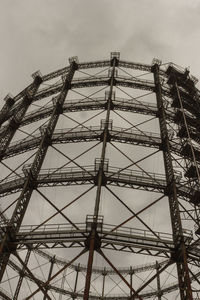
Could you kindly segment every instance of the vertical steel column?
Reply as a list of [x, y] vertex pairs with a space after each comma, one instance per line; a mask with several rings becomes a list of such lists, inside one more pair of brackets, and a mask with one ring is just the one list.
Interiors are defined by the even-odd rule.
[[105, 287], [105, 280], [107, 273], [105, 267], [103, 273], [102, 271], [103, 279], [102, 292], [102, 300], [104, 299]]
[[[52, 274], [53, 268], [55, 261], [55, 256], [53, 256], [50, 261], [51, 265], [50, 263], [50, 267], [48, 277], [48, 281], [50, 279]], [[45, 296], [44, 294], [43, 300], [46, 300], [47, 298], [46, 294]], [[47, 294], [48, 291], [48, 286], [45, 288]]]
[[109, 131], [108, 132], [108, 127], [110, 115], [111, 106], [112, 102], [112, 96], [114, 83], [114, 79], [115, 67], [118, 61], [116, 57], [114, 57], [111, 61], [112, 71], [110, 81], [110, 89], [108, 98], [107, 103], [107, 111], [106, 115], [105, 126], [103, 134], [103, 142], [101, 156], [100, 164], [98, 173], [97, 184], [97, 190], [95, 203], [94, 214], [94, 218], [93, 222], [94, 222], [90, 236], [89, 254], [87, 268], [86, 280], [85, 285], [84, 296], [84, 300], [88, 300], [89, 298], [89, 293], [91, 277], [93, 260], [94, 252], [95, 248], [96, 228], [97, 222], [98, 220], [99, 208], [101, 193], [103, 183], [104, 169], [104, 165], [106, 149]]
[[115, 56], [111, 62], [112, 66], [113, 66], [110, 81], [110, 88], [107, 103], [107, 112], [105, 122], [105, 126], [103, 134], [103, 143], [102, 148], [100, 165], [98, 174], [97, 185], [97, 191], [95, 204], [94, 215], [97, 221], [99, 211], [99, 207], [101, 194], [103, 179], [104, 165], [106, 149], [109, 131], [108, 130], [110, 115], [112, 100], [113, 89], [115, 77], [114, 79], [115, 69], [115, 67], [117, 63], [117, 59]]
[[95, 239], [96, 231], [94, 227], [93, 228], [90, 237], [90, 243], [89, 252], [87, 268], [86, 279], [85, 283], [84, 298], [82, 299], [86, 300], [90, 299], [89, 298], [90, 285], [91, 279], [92, 270], [93, 260], [95, 245]]
[[1, 126], [6, 119], [7, 119], [7, 115], [9, 112], [11, 108], [15, 102], [13, 98], [9, 95], [8, 95], [4, 98], [5, 102], [5, 103], [0, 112], [0, 124]]
[[1, 209], [0, 210], [0, 222], [5, 225], [3, 226], [0, 226], [0, 239], [1, 239], [3, 238], [5, 234], [4, 230], [4, 226], [6, 226], [8, 225], [9, 221], [9, 220], [5, 214], [3, 213]]
[[163, 154], [165, 169], [167, 186], [166, 195], [168, 196], [169, 202], [171, 220], [173, 236], [173, 239], [175, 250], [174, 256], [171, 258], [176, 261], [178, 277], [180, 292], [181, 300], [191, 300], [193, 299], [187, 261], [187, 256], [183, 233], [178, 201], [176, 184], [173, 167], [171, 155], [171, 150], [166, 122], [166, 118], [165, 109], [163, 103], [162, 95], [162, 91], [159, 74], [159, 68], [158, 64], [152, 65], [152, 71], [154, 75], [156, 97], [158, 110], [158, 116], [159, 120]]
[[156, 260], [156, 266], [157, 280], [157, 298], [158, 300], [162, 300], [162, 299], [161, 296], [162, 298], [161, 288], [160, 279], [160, 275], [158, 271], [159, 271], [160, 266], [158, 262]]
[[[15, 290], [15, 294], [14, 295], [13, 300], [17, 300], [18, 298], [22, 283], [24, 277], [25, 267], [23, 267], [20, 273], [20, 276], [18, 281], [17, 286]], [[30, 257], [31, 251], [32, 250], [28, 249], [25, 259], [24, 263], [27, 267], [28, 262]]]
[[38, 176], [49, 146], [51, 141], [52, 135], [56, 126], [59, 116], [62, 112], [63, 106], [68, 92], [71, 87], [71, 82], [75, 71], [78, 67], [77, 63], [74, 60], [70, 65], [70, 69], [64, 81], [63, 86], [59, 95], [56, 99], [55, 105], [52, 114], [45, 130], [38, 149], [33, 162], [29, 171], [26, 179], [21, 193], [11, 219], [10, 224], [7, 229], [7, 232], [1, 242], [0, 247], [0, 283], [4, 273], [10, 254], [14, 250], [9, 248], [9, 240], [15, 239], [15, 235], [19, 230], [25, 213], [34, 188], [34, 184]]
[[[187, 140], [189, 140], [189, 143], [192, 155], [193, 160], [196, 170], [197, 174], [198, 184], [200, 184], [200, 174], [196, 157], [192, 143], [192, 138], [191, 140], [190, 132], [188, 126], [184, 109], [183, 105], [182, 100], [177, 82], [177, 78], [175, 76], [173, 84], [173, 88], [175, 89], [176, 95], [179, 100], [180, 108], [180, 110], [182, 113], [184, 124], [186, 130], [187, 136]], [[200, 220], [199, 218], [200, 214], [199, 210], [195, 204], [195, 208], [196, 220], [197, 220], [199, 225], [197, 226], [200, 226]], [[196, 184], [197, 184], [195, 180], [195, 182], [190, 181], [190, 183], [195, 189]], [[187, 161], [187, 159], [185, 159], [186, 164], [187, 168], [189, 165]], [[181, 140], [182, 142], [182, 139]], [[183, 143], [182, 144], [183, 146]]]
[[22, 100], [13, 116], [10, 120], [7, 126], [6, 126], [1, 134], [0, 139], [0, 159], [1, 161], [3, 157], [7, 148], [20, 125], [24, 116], [25, 116], [27, 110], [31, 103], [32, 103], [34, 95], [35, 95], [39, 87], [42, 82], [42, 78], [38, 75], [39, 76], [36, 76], [31, 86], [25, 91], [25, 95]]
[[[131, 288], [133, 287], [132, 284], [133, 274], [134, 272], [131, 266], [130, 269], [130, 284]], [[133, 292], [132, 289], [130, 289], [130, 299], [132, 299]]]
[[76, 293], [78, 280], [78, 276], [80, 271], [80, 265], [79, 263], [76, 269], [76, 275], [74, 287], [73, 295], [73, 299], [76, 299]]
[[[66, 269], [63, 271], [63, 275], [61, 283], [61, 288], [64, 289], [64, 286], [65, 278], [67, 270]], [[62, 300], [62, 295], [60, 292], [59, 297], [59, 299], [57, 300]]]

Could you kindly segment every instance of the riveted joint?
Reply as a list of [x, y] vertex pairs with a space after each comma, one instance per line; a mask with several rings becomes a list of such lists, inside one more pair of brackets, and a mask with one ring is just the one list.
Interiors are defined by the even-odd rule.
[[162, 291], [158, 291], [157, 294], [158, 298], [159, 297], [163, 296], [163, 292]]
[[111, 52], [110, 55], [110, 60], [111, 66], [118, 66], [120, 57], [120, 52]]
[[22, 279], [25, 275], [24, 271], [22, 270], [20, 270], [19, 273], [20, 277], [22, 277]]
[[153, 92], [157, 93], [159, 90], [159, 84], [157, 83], [155, 83], [155, 85], [153, 89]]
[[119, 65], [119, 61], [115, 56], [112, 60], [111, 58], [111, 66], [113, 66], [117, 67]]
[[49, 145], [48, 146], [52, 145], [52, 141], [51, 138], [48, 133], [46, 133], [43, 138], [45, 140], [43, 140], [45, 145]]
[[63, 108], [60, 102], [58, 101], [55, 106], [56, 107], [56, 111], [58, 114], [62, 114], [63, 112]]
[[28, 91], [24, 98], [24, 102], [28, 104], [31, 104], [33, 99], [29, 93]]
[[74, 70], [78, 70], [78, 63], [74, 61], [72, 64]]
[[108, 85], [111, 85], [111, 82], [113, 86], [116, 86], [117, 82], [118, 81], [114, 78], [109, 78], [108, 81]]
[[50, 129], [46, 126], [41, 126], [39, 129], [45, 145], [51, 145], [52, 143]]
[[15, 253], [16, 249], [17, 249], [17, 245], [13, 244], [12, 242], [8, 242], [5, 246], [5, 252], [12, 254], [10, 253]]
[[51, 100], [53, 101], [53, 105], [56, 111], [56, 113], [61, 114], [63, 113], [63, 107], [61, 102], [59, 98], [58, 100], [58, 97], [55, 97]]
[[18, 120], [14, 117], [12, 118], [11, 119], [9, 123], [9, 127], [13, 129], [18, 129], [19, 125], [19, 124]]
[[15, 102], [11, 94], [8, 94], [4, 99], [4, 101], [6, 102], [6, 106], [7, 104], [10, 108]]
[[174, 251], [171, 255], [171, 257], [172, 261], [180, 263], [183, 263], [183, 255], [180, 243], [179, 246], [176, 247]]
[[159, 69], [159, 65], [156, 63], [152, 65], [151, 68], [151, 72], [154, 73], [158, 71]]
[[0, 150], [0, 160], [2, 160], [5, 154], [5, 150]]
[[12, 240], [16, 239], [15, 238], [15, 232], [14, 227], [10, 224], [4, 227], [5, 235], [2, 240], [1, 244], [2, 244], [3, 253], [13, 253], [17, 250], [16, 249], [17, 246], [12, 243]]
[[50, 258], [50, 262], [53, 264], [54, 264], [56, 260], [55, 259], [55, 254], [54, 256]]
[[[109, 133], [109, 129], [106, 134], [106, 142], [110, 142], [111, 140], [111, 134]], [[105, 129], [101, 134], [100, 137], [100, 141], [103, 142], [105, 133]]]
[[34, 79], [34, 80], [33, 84], [37, 86], [41, 84], [43, 81], [42, 77], [41, 77], [37, 75]]
[[[109, 107], [110, 110], [113, 110], [114, 108], [114, 104], [112, 100], [110, 100]], [[109, 109], [108, 108], [108, 102], [106, 102], [104, 108], [105, 106], [105, 110]]]
[[[102, 170], [102, 175], [101, 173], [102, 179], [102, 186], [106, 186], [107, 184], [107, 178], [104, 172]], [[99, 176], [99, 172], [101, 172], [101, 171], [100, 169], [98, 173], [94, 178], [94, 183], [97, 187], [98, 185]]]
[[39, 70], [35, 72], [31, 75], [34, 80], [33, 83], [34, 86], [39, 86], [43, 81], [42, 75], [40, 71], [41, 70]]
[[129, 271], [129, 275], [131, 275], [135, 274], [135, 272], [133, 268], [131, 267]]
[[[94, 243], [94, 249], [96, 250], [100, 249], [101, 245], [101, 239], [98, 234], [99, 233], [95, 232]], [[85, 248], [89, 250], [90, 246], [91, 236], [91, 232], [87, 238], [86, 237], [85, 244]]]
[[164, 140], [160, 143], [159, 150], [165, 151], [167, 148], [167, 139], [165, 138], [166, 139], [162, 139]]
[[81, 268], [80, 270], [80, 264], [77, 264], [79, 265], [75, 267], [76, 272], [80, 272]]
[[71, 81], [70, 83], [67, 79], [66, 82], [64, 84], [63, 88], [66, 90], [70, 90], [72, 85], [71, 86]]
[[29, 185], [33, 186], [34, 178], [32, 171], [32, 165], [30, 164], [25, 164], [22, 169], [23, 172], [26, 178], [29, 178]]

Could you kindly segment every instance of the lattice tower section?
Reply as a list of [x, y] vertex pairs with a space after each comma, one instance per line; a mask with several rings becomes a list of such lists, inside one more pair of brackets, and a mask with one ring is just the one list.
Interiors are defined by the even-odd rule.
[[172, 63], [165, 64], [154, 58], [151, 65], [121, 60], [119, 52], [112, 52], [109, 59], [80, 63], [77, 57], [70, 58], [68, 66], [43, 76], [40, 71], [34, 72], [32, 83], [16, 96], [7, 95], [0, 113], [0, 160], [1, 164], [0, 185], [0, 223], [0, 278], [1, 282], [0, 295], [1, 299], [106, 299], [110, 300], [147, 299], [178, 299], [185, 300], [200, 299], [200, 228], [199, 217], [200, 195], [200, 130], [200, 93], [196, 86], [198, 80], [191, 75], [188, 69], [184, 69]]

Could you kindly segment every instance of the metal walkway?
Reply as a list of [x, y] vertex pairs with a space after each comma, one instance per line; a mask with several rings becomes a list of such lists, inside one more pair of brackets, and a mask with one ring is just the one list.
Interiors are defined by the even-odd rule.
[[[111, 141], [125, 143], [134, 145], [138, 145], [160, 149], [161, 143], [160, 135], [156, 133], [142, 131], [131, 129], [127, 129], [119, 127], [113, 127], [109, 131]], [[58, 144], [74, 142], [82, 142], [95, 141], [100, 140], [103, 130], [100, 126], [90, 126], [88, 127], [81, 127], [62, 129], [58, 129], [54, 131], [52, 138], [52, 144]], [[35, 134], [30, 137], [12, 142], [6, 151], [4, 157], [4, 159], [32, 150], [38, 147], [41, 141], [41, 134]], [[178, 155], [182, 155], [182, 150], [181, 145], [171, 140], [171, 147], [172, 151]], [[200, 162], [200, 155], [195, 158]]]
[[[136, 170], [127, 169], [125, 170], [115, 167], [107, 166], [104, 171], [105, 177], [108, 185], [113, 185], [121, 187], [130, 187], [136, 189], [165, 193], [167, 188], [166, 184], [165, 175], [161, 174], [152, 173], [150, 172], [148, 173]], [[98, 173], [98, 168], [94, 165], [89, 166], [75, 167], [69, 167], [63, 168], [59, 170], [55, 168], [46, 169], [42, 169], [35, 184], [38, 186], [64, 186], [78, 184], [95, 184], [95, 180]], [[0, 184], [0, 197], [2, 197], [16, 192], [22, 189], [26, 179], [26, 176], [22, 173], [17, 176], [13, 176], [8, 178]], [[191, 199], [198, 188], [197, 186], [196, 189], [187, 187], [185, 182], [180, 180], [182, 179], [178, 175], [176, 178], [177, 184], [178, 196], [186, 200]]]
[[[173, 252], [173, 243], [171, 234], [159, 232], [155, 232], [156, 236], [149, 231], [145, 230], [126, 227], [121, 227], [115, 230], [114, 225], [105, 224], [101, 224], [98, 229], [97, 232], [101, 240], [102, 245], [101, 248], [112, 249], [128, 252], [138, 253], [151, 253], [151, 255], [155, 255], [163, 257], [168, 257], [167, 254]], [[89, 234], [90, 234], [91, 228], [87, 223], [76, 223], [74, 227], [70, 224], [47, 224], [37, 229], [37, 225], [27, 225], [21, 226], [20, 231], [16, 236], [16, 240], [11, 242], [12, 245], [16, 245], [19, 249], [23, 249], [28, 244], [34, 245], [34, 248], [40, 249], [49, 248], [57, 248], [65, 246], [66, 247], [82, 247]], [[190, 230], [185, 235], [186, 243], [190, 243], [192, 238]]]
[[[100, 140], [103, 130], [100, 126], [91, 126], [87, 127], [78, 127], [74, 128], [58, 129], [54, 131], [52, 138], [52, 143], [55, 144], [68, 143], [73, 142], [96, 141]], [[118, 127], [113, 127], [109, 131], [112, 141], [122, 142], [134, 144], [159, 148], [161, 142], [159, 134], [148, 132], [131, 129], [127, 129]], [[16, 142], [11, 143], [5, 154], [4, 158], [10, 157], [36, 148], [38, 147], [41, 141], [41, 134], [35, 134], [30, 137], [20, 140], [14, 141]]]

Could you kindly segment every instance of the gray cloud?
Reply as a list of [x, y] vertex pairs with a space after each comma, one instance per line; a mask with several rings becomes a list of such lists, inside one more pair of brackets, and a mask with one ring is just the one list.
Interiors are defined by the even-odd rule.
[[18, 92], [29, 80], [29, 74], [40, 68], [44, 73], [67, 64], [68, 56], [78, 55], [80, 60], [95, 59], [101, 57], [107, 57], [112, 50], [120, 50], [122, 56], [129, 59], [150, 62], [153, 57], [159, 57], [166, 61], [172, 60], [184, 66], [190, 66], [195, 75], [198, 75], [199, 33], [199, 17], [200, 6], [199, 1], [156, 1], [152, 0], [144, 1], [122, 1], [114, 0], [108, 1], [86, 0], [66, 1], [62, 0], [58, 1], [52, 0], [37, 1], [29, 0], [11, 1], [1, 0], [0, 25], [1, 48], [0, 52], [1, 68], [0, 74], [1, 90], [1, 98], [9, 91]]

